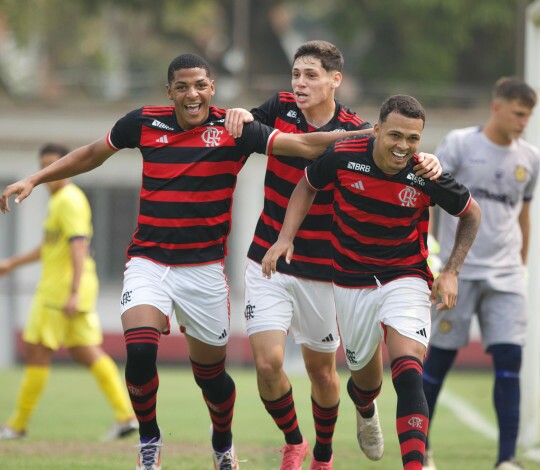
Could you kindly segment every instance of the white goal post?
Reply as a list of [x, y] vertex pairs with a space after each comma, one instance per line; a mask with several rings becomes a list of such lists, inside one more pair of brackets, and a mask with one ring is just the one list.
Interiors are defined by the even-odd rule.
[[[528, 325], [526, 346], [524, 352], [522, 371], [522, 395], [520, 440], [521, 444], [527, 447], [531, 447], [540, 444], [540, 275], [540, 187], [537, 185], [531, 208], [531, 234], [528, 261], [529, 282], [528, 295]], [[525, 79], [535, 90], [540, 97], [540, 0], [536, 0], [528, 6], [526, 11], [525, 64]], [[526, 140], [540, 148], [540, 104], [538, 104], [529, 122], [526, 132]]]

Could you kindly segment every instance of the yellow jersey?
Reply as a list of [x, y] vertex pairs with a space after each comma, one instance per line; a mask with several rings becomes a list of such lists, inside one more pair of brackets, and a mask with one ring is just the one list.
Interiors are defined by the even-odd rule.
[[[45, 306], [61, 310], [65, 304], [71, 292], [73, 273], [73, 268], [70, 242], [73, 238], [84, 237], [90, 242], [93, 232], [91, 217], [91, 208], [85, 195], [81, 189], [70, 183], [53, 194], [49, 200], [47, 217], [44, 223], [44, 238], [40, 254], [42, 269], [37, 291], [43, 300]], [[94, 260], [88, 255], [84, 261], [83, 270], [78, 292], [79, 300], [78, 311], [83, 312], [89, 312], [94, 309], [98, 288], [98, 280]]]

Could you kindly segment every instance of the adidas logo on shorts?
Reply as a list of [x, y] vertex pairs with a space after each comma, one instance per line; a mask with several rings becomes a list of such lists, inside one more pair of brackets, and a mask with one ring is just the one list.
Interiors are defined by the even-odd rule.
[[417, 334], [426, 338], [427, 338], [427, 334], [425, 328], [423, 328], [421, 329], [417, 331], [416, 330], [416, 334]]

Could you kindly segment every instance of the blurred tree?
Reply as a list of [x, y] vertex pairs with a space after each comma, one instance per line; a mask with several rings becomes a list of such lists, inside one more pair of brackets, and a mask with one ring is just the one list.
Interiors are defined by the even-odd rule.
[[500, 75], [516, 73], [516, 46], [518, 42], [516, 27], [518, 14], [523, 14], [522, 0], [451, 0], [344, 0], [331, 4], [322, 0], [307, 2], [293, 1], [299, 5], [298, 13], [325, 23], [338, 39], [338, 44], [343, 44], [349, 71], [369, 83], [371, 87], [388, 82], [415, 82], [420, 89], [430, 85], [460, 83], [490, 86], [494, 79]]
[[473, 95], [468, 86], [488, 88], [499, 75], [518, 73], [520, 38], [519, 17], [529, 0], [344, 0], [335, 3], [324, 0], [82, 0], [68, 2], [61, 0], [0, 0], [0, 81], [5, 89], [15, 96], [60, 96], [64, 87], [109, 99], [131, 98], [157, 90], [165, 83], [165, 70], [171, 58], [183, 52], [197, 52], [209, 60], [216, 73], [228, 79], [231, 96], [257, 89], [264, 93], [288, 84], [290, 58], [297, 46], [305, 40], [319, 38], [335, 42], [345, 53], [347, 76], [356, 79], [373, 98], [406, 89], [420, 97], [444, 93], [452, 99]]

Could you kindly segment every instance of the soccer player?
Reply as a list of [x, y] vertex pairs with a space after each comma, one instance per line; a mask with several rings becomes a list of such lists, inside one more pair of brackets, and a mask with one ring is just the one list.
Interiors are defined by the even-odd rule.
[[[282, 449], [282, 469], [300, 469], [309, 451], [309, 445], [301, 433], [296, 414], [291, 384], [283, 368], [287, 334], [290, 329], [301, 349], [307, 372], [311, 382], [311, 400], [316, 437], [310, 469], [331, 469], [333, 460], [332, 439], [338, 415], [340, 384], [336, 369], [336, 351], [340, 344], [332, 288], [331, 234], [333, 211], [332, 205], [333, 193], [330, 187], [317, 193], [314, 203], [295, 239], [295, 256], [289, 264], [279, 260], [276, 274], [271, 280], [261, 276], [261, 262], [267, 249], [277, 240], [289, 199], [310, 160], [284, 158], [275, 154], [269, 156], [266, 170], [264, 204], [248, 254], [249, 261], [245, 274], [245, 320], [256, 367], [258, 389], [264, 406], [284, 435], [285, 443]], [[343, 56], [337, 47], [325, 41], [315, 40], [304, 43], [295, 53], [291, 80], [292, 92], [279, 92], [250, 113], [237, 109], [227, 111], [226, 125], [234, 135], [241, 135], [242, 124], [250, 118], [284, 131], [298, 133], [371, 129], [371, 125], [335, 99], [335, 92], [342, 80]], [[375, 404], [358, 414], [359, 444], [369, 459], [378, 460], [383, 456], [384, 444]], [[414, 168], [419, 176], [436, 177], [441, 173], [438, 160], [427, 154], [421, 157], [423, 163]]]
[[[15, 411], [5, 425], [0, 430], [0, 439], [18, 439], [26, 436], [29, 421], [45, 388], [49, 376], [53, 353], [61, 347], [65, 347], [73, 359], [90, 370], [114, 411], [116, 422], [103, 439], [110, 440], [126, 436], [134, 432], [138, 426], [119, 374], [117, 366], [101, 347], [102, 337], [95, 305], [98, 292], [98, 282], [94, 260], [89, 256], [88, 247], [92, 236], [91, 209], [83, 192], [67, 178], [46, 184], [51, 195], [44, 227], [44, 238], [40, 246], [29, 252], [0, 261], [0, 275], [5, 275], [20, 266], [39, 261], [42, 266], [41, 275], [23, 337], [25, 348], [25, 368]], [[64, 157], [69, 151], [62, 145], [51, 143], [43, 146], [39, 152], [41, 167], [45, 168]]]
[[[526, 285], [525, 274], [530, 228], [530, 205], [539, 173], [540, 151], [520, 138], [538, 99], [534, 90], [520, 79], [513, 77], [503, 77], [494, 84], [490, 115], [483, 126], [454, 130], [447, 135], [437, 151], [446, 169], [467, 185], [482, 209], [483, 218], [477, 240], [467, 258], [459, 277], [460, 297], [454, 312], [432, 314], [434, 329], [423, 375], [424, 389], [432, 418], [440, 390], [459, 349], [468, 343], [471, 319], [476, 312], [485, 349], [492, 356], [495, 373], [495, 379], [493, 395], [499, 430], [498, 454], [495, 469], [508, 470], [522, 468], [515, 460], [520, 410], [520, 370], [522, 353], [526, 332]], [[452, 233], [455, 228], [455, 222], [442, 213], [438, 225], [439, 257], [444, 261], [450, 254]], [[432, 457], [424, 468], [435, 469]]]
[[122, 148], [139, 148], [143, 158], [143, 172], [137, 228], [128, 249], [128, 258], [120, 304], [127, 351], [126, 384], [139, 425], [140, 442], [137, 469], [160, 470], [162, 439], [156, 416], [157, 393], [159, 382], [156, 361], [160, 335], [168, 333], [173, 312], [187, 339], [194, 377], [207, 405], [212, 423], [212, 443], [214, 464], [217, 469], [238, 468], [233, 444], [231, 428], [236, 391], [234, 382], [225, 369], [226, 346], [229, 334], [229, 311], [228, 286], [224, 271], [224, 258], [227, 253], [226, 242], [230, 230], [232, 197], [238, 174], [250, 153], [275, 153], [316, 158], [332, 143], [345, 136], [360, 135], [363, 131], [301, 135], [282, 133], [259, 123], [245, 125], [242, 138], [234, 138], [225, 132], [224, 121], [226, 110], [210, 106], [215, 87], [207, 62], [199, 56], [184, 53], [173, 60], [168, 69], [167, 94], [173, 106], [148, 106], [132, 111], [118, 121], [107, 136], [73, 151], [61, 160], [41, 171], [7, 187], [0, 202], [0, 209], [6, 213], [10, 195], [17, 194], [16, 204], [27, 197], [35, 185], [93, 170]]
[[[267, 252], [262, 261], [263, 274], [269, 278], [276, 273], [278, 259], [284, 255], [287, 263], [291, 261], [294, 249], [293, 240], [318, 191], [330, 185], [334, 187], [333, 262], [333, 282], [337, 316], [347, 363], [351, 373], [347, 389], [358, 414], [370, 409], [382, 387], [382, 370], [381, 337], [385, 340], [391, 362], [392, 379], [397, 395], [397, 410], [396, 423], [404, 469], [422, 469], [425, 441], [429, 422], [427, 405], [422, 388], [422, 363], [430, 333], [430, 297], [433, 302], [440, 296], [439, 309], [453, 308], [456, 298], [457, 275], [467, 252], [474, 239], [480, 218], [480, 210], [467, 189], [445, 173], [436, 182], [416, 176], [413, 167], [425, 120], [424, 110], [415, 98], [403, 94], [389, 97], [382, 105], [372, 138], [353, 138], [338, 142], [305, 170], [305, 174], [292, 194], [278, 240]], [[427, 231], [430, 204], [438, 204], [459, 219], [452, 255], [430, 290], [433, 280], [427, 264]]]

